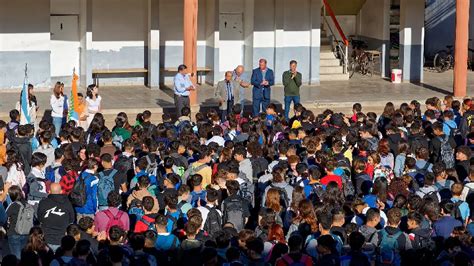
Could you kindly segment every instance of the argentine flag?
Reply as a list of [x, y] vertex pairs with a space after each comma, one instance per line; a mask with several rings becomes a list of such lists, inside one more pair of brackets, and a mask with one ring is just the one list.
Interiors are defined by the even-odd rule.
[[28, 95], [28, 79], [26, 73], [25, 76], [22, 90], [21, 94], [20, 105], [20, 124], [23, 125], [29, 124], [31, 123], [30, 110]]

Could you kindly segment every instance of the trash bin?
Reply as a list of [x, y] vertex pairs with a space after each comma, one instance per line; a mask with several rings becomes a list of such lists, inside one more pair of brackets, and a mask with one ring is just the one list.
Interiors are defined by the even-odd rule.
[[397, 83], [397, 84], [402, 82], [402, 70], [400, 69], [394, 69], [392, 70], [391, 79], [392, 83]]

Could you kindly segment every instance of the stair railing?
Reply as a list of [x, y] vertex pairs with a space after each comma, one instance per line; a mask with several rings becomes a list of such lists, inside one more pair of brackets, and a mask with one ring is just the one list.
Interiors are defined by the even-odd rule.
[[[348, 52], [349, 42], [344, 33], [332, 9], [327, 0], [323, 0], [324, 8], [324, 21], [328, 28], [334, 41], [336, 52], [336, 54], [340, 54], [340, 59], [343, 65], [343, 72], [345, 75], [348, 71]], [[340, 39], [338, 39], [327, 19], [326, 14], [328, 14], [331, 18], [339, 34]]]

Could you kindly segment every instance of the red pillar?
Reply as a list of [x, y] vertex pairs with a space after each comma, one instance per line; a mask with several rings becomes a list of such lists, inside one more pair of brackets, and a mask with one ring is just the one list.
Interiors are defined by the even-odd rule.
[[[188, 67], [188, 71], [191, 75], [191, 79], [194, 84], [196, 84], [197, 78], [197, 42], [198, 4], [198, 0], [184, 0], [184, 38], [183, 36], [184, 44], [184, 64]], [[191, 105], [197, 104], [196, 91], [190, 91], [190, 101]]]
[[456, 27], [455, 50], [455, 56], [454, 79], [454, 97], [466, 97], [467, 80], [467, 68], [468, 50], [469, 28], [469, 10], [470, 0], [456, 0]]

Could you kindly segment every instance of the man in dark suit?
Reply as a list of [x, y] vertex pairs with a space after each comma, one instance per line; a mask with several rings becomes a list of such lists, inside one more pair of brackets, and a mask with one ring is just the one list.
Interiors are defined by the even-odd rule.
[[261, 111], [265, 111], [270, 102], [271, 88], [274, 84], [274, 75], [273, 70], [267, 68], [267, 59], [259, 59], [259, 68], [254, 69], [252, 73], [251, 82], [253, 86], [253, 115], [256, 116]]

